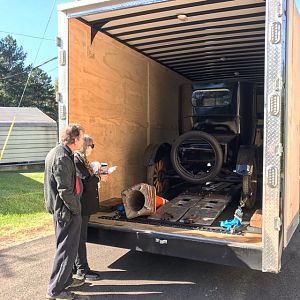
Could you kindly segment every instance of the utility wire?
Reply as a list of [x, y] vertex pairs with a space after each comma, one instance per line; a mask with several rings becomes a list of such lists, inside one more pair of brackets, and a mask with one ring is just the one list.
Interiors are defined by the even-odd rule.
[[[48, 74], [55, 70], [59, 68], [57, 67], [51, 69], [43, 72], [47, 73], [48, 76], [50, 77], [52, 77]], [[17, 83], [9, 84], [9, 87], [17, 86], [20, 85], [20, 82]], [[42, 73], [37, 76], [34, 78], [38, 78], [44, 74]]]
[[[46, 27], [43, 34], [43, 38], [40, 42], [37, 53], [36, 54], [33, 64], [34, 65], [35, 63], [41, 48], [42, 43], [44, 38], [49, 24], [53, 13], [56, 1], [57, 0], [53, 0], [51, 11], [47, 22]], [[28, 75], [27, 81], [24, 88], [22, 95], [19, 102], [18, 107], [20, 107], [22, 101], [27, 87], [29, 82], [30, 77], [33, 69], [31, 69], [30, 73]]]
[[[37, 58], [44, 38], [49, 24], [52, 16], [56, 1], [57, 0], [53, 0], [53, 2], [49, 18], [48, 19], [45, 30], [43, 34], [43, 39], [41, 39], [39, 47], [33, 63], [34, 66]], [[7, 136], [0, 154], [0, 161], [1, 161], [4, 154], [5, 149], [7, 145], [10, 135], [16, 119], [16, 115], [15, 115], [12, 122]], [[18, 107], [20, 107], [22, 101], [28, 84], [31, 74], [33, 69], [32, 68], [28, 76], [27, 81], [24, 88], [22, 95], [19, 102]]]
[[[18, 73], [10, 75], [11, 76], [8, 76], [0, 78], [0, 80], [4, 80], [13, 78], [14, 77], [22, 74], [27, 73], [27, 71], [23, 71], [23, 72]], [[33, 71], [33, 70], [38, 68], [48, 63], [57, 59], [57, 56], [53, 58], [49, 60], [48, 60], [41, 64], [37, 66], [33, 67], [32, 67], [31, 71]]]
[[45, 38], [40, 37], [36, 36], [34, 36], [26, 34], [11, 32], [0, 30], [0, 32], [9, 34], [22, 36], [36, 39], [45, 40], [51, 41], [55, 41], [55, 39]]
[[49, 73], [50, 73], [55, 70], [59, 68], [58, 67], [54, 67], [56, 68], [53, 68], [47, 71], [44, 72]]

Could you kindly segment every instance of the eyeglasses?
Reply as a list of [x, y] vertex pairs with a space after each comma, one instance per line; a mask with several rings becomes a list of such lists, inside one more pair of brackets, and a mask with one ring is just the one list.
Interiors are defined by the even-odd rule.
[[93, 150], [95, 146], [96, 145], [92, 144], [88, 146], [91, 147]]

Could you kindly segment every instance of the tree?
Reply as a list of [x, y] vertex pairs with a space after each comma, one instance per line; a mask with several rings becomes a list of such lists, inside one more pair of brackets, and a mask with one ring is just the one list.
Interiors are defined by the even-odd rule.
[[39, 68], [31, 68], [34, 66], [25, 66], [26, 53], [24, 53], [23, 48], [18, 46], [16, 40], [9, 35], [0, 40], [0, 106], [7, 106], [14, 107], [18, 106], [26, 83], [30, 72], [32, 70], [24, 96], [20, 106], [32, 107], [36, 107], [40, 109], [49, 116], [55, 120], [57, 120], [57, 104], [55, 98], [55, 89], [51, 82], [51, 79], [48, 74]]
[[24, 62], [26, 55], [23, 51], [22, 47], [18, 47], [16, 41], [10, 36], [8, 36], [1, 40], [0, 41], [0, 106], [17, 106], [17, 100], [22, 94], [22, 84], [24, 87], [24, 82], [28, 76], [29, 68], [24, 66]]

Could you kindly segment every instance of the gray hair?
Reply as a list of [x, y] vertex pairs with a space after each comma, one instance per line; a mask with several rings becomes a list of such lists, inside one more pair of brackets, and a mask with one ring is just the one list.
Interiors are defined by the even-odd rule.
[[84, 140], [82, 148], [79, 151], [84, 155], [86, 155], [86, 152], [89, 145], [93, 144], [93, 140], [89, 135], [85, 134], [84, 135]]
[[78, 139], [80, 135], [80, 131], [83, 131], [84, 133], [84, 130], [82, 126], [78, 124], [70, 124], [62, 130], [61, 135], [61, 142], [65, 145], [67, 145], [74, 144], [76, 139]]

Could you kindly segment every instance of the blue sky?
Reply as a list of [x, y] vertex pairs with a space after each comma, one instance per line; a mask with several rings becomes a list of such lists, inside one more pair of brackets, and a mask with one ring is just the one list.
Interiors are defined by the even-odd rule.
[[[4, 37], [10, 32], [13, 37], [17, 40], [19, 46], [22, 46], [27, 55], [26, 65], [33, 63], [41, 40], [24, 36], [13, 34], [14, 33], [42, 37], [46, 27], [47, 22], [49, 18], [53, 3], [53, 0], [0, 0], [0, 39]], [[38, 65], [56, 56], [57, 54], [57, 49], [55, 43], [55, 38], [57, 35], [57, 4], [72, 2], [71, 0], [55, 0], [55, 6], [45, 37], [52, 40], [44, 40], [35, 64]], [[47, 72], [53, 80], [57, 77], [57, 60], [56, 60], [43, 66], [42, 69]]]

